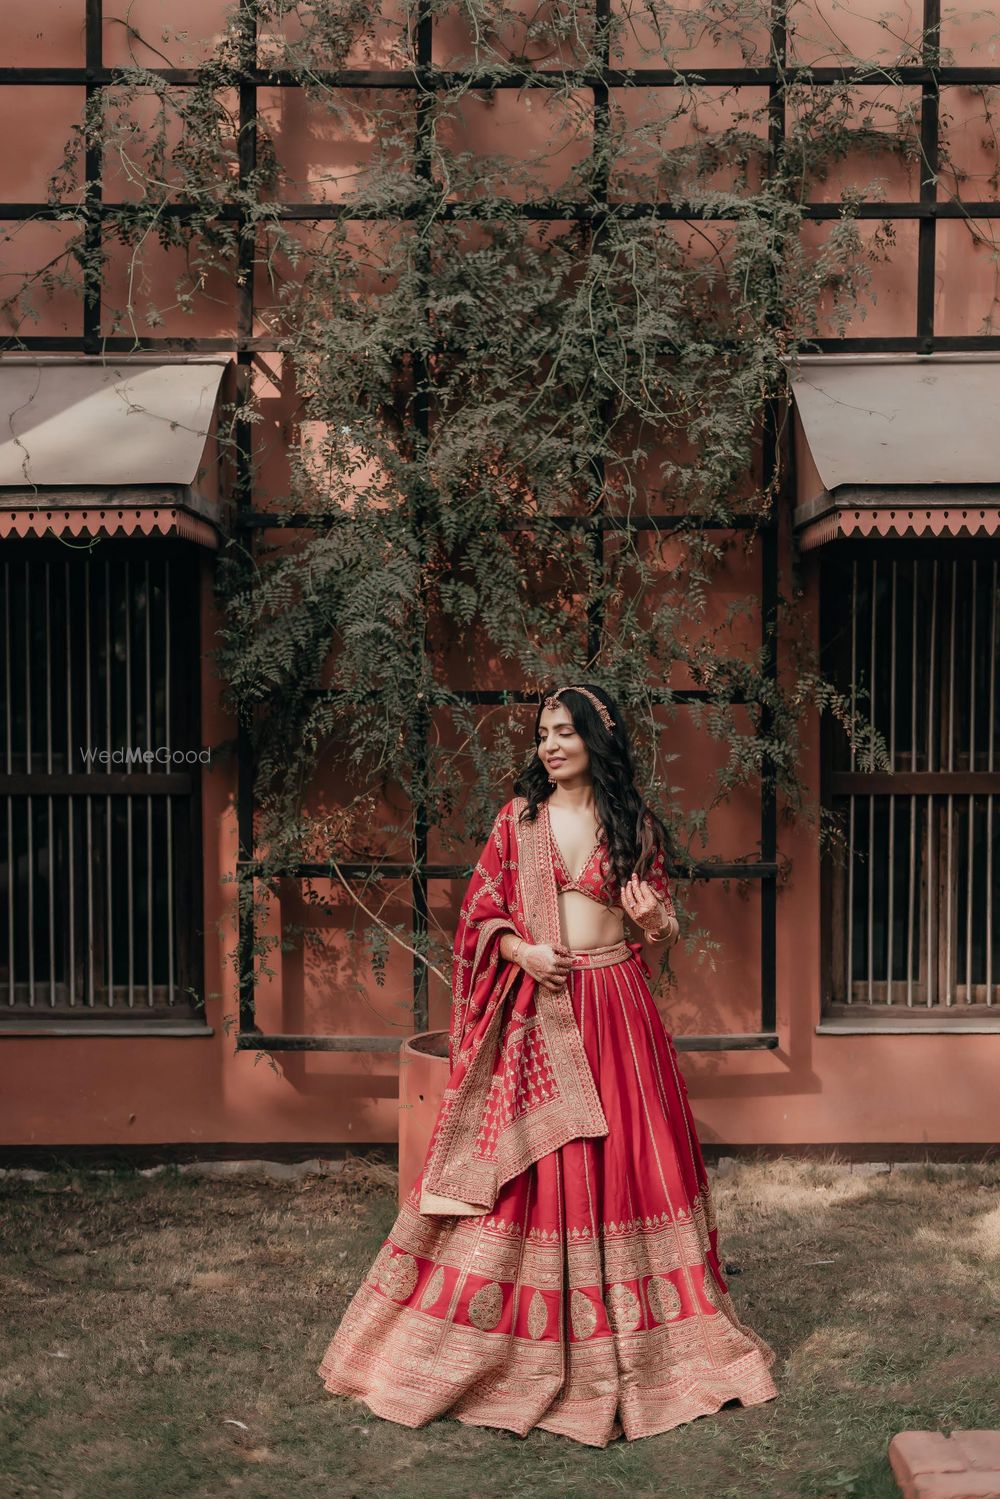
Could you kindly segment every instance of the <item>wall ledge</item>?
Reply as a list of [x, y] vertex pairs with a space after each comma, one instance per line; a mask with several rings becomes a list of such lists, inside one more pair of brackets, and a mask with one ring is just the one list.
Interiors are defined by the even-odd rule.
[[819, 1035], [848, 1035], [871, 1034], [891, 1035], [1000, 1034], [1000, 1015], [993, 1021], [976, 1020], [972, 1021], [957, 1019], [948, 1022], [915, 1024], [900, 1023], [894, 1020], [881, 1023], [876, 1020], [855, 1021], [827, 1020], [814, 1025], [815, 1033]]

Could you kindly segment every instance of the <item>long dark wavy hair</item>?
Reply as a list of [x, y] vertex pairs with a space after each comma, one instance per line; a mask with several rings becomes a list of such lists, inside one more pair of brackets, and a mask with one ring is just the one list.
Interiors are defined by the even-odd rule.
[[[607, 731], [594, 705], [575, 688], [563, 688], [559, 700], [571, 716], [574, 726], [587, 747], [597, 812], [606, 840], [601, 859], [605, 881], [612, 870], [620, 886], [635, 872], [645, 879], [659, 850], [663, 852], [668, 872], [675, 867], [674, 847], [668, 829], [636, 788], [633, 754], [621, 711], [606, 690], [591, 683], [580, 683], [606, 705], [614, 727]], [[513, 784], [515, 792], [525, 797], [527, 804], [521, 819], [534, 822], [540, 805], [549, 799], [552, 789], [547, 771], [538, 754], [540, 720], [546, 696], [559, 689], [550, 686], [542, 694], [534, 726], [535, 756]]]

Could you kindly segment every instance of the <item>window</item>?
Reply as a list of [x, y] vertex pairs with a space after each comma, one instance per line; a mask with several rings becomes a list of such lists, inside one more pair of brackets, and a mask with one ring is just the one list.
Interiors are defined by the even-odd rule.
[[822, 561], [822, 631], [826, 669], [884, 738], [894, 773], [863, 771], [842, 727], [831, 724], [823, 744], [824, 803], [840, 815], [847, 857], [830, 859], [824, 874], [824, 1008], [828, 1016], [870, 1014], [955, 1018], [998, 1017], [1000, 880], [994, 824], [1000, 773], [997, 737], [998, 548], [991, 542], [928, 542], [832, 546]]
[[[200, 989], [200, 926], [198, 566], [188, 547], [112, 540], [94, 548], [28, 541], [7, 547], [0, 574], [0, 634], [5, 687], [0, 695], [0, 781], [0, 1023], [71, 1022], [83, 1028], [102, 1022], [167, 1026], [197, 1017]], [[166, 758], [170, 750], [194, 753], [193, 763]], [[159, 752], [159, 760], [128, 759], [146, 751]]]

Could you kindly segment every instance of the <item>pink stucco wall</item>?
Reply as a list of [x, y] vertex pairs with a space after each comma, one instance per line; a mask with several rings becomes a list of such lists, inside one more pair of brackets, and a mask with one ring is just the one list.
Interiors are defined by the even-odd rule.
[[[204, 791], [206, 988], [213, 1035], [203, 1039], [3, 1038], [5, 1086], [0, 1095], [0, 1138], [9, 1145], [273, 1143], [334, 1144], [396, 1141], [398, 1130], [398, 1060], [394, 1055], [276, 1054], [274, 1064], [237, 1051], [222, 1022], [237, 1011], [234, 975], [224, 956], [233, 944], [231, 886], [220, 883], [235, 861], [234, 787], [227, 769], [206, 774]], [[814, 835], [806, 828], [781, 836], [780, 851], [792, 858], [791, 878], [778, 894], [778, 1049], [764, 1052], [681, 1053], [698, 1128], [706, 1145], [898, 1144], [998, 1142], [1000, 1123], [995, 1105], [1000, 1035], [816, 1035], [819, 1012], [819, 871]], [[698, 895], [698, 909], [720, 947], [710, 958], [678, 953], [676, 987], [663, 992], [660, 1011], [673, 1034], [757, 1029], [759, 999], [758, 900], [708, 885]], [[391, 958], [388, 984], [357, 994], [355, 965], [340, 927], [333, 925], [325, 951], [306, 960], [298, 953], [278, 956], [278, 981], [261, 989], [258, 1012], [264, 1029], [349, 1031], [406, 1035], [409, 974], [407, 954]], [[679, 721], [670, 738], [678, 784], [696, 796], [704, 747]], [[753, 809], [747, 807], [720, 821], [713, 847], [719, 853], [746, 853]], [[206, 672], [203, 691], [204, 743], [218, 742], [232, 731], [218, 709], [215, 680]], [[447, 928], [462, 893], [457, 883], [431, 889], [434, 914]], [[445, 989], [435, 982], [431, 1025], [447, 1024]], [[294, 890], [288, 890], [284, 909], [293, 921], [306, 913]], [[816, 736], [808, 734], [807, 769], [816, 778]], [[206, 561], [203, 623], [212, 628]]]
[[[394, 1054], [277, 1054], [272, 1061], [237, 1051], [223, 1021], [237, 1012], [235, 975], [226, 955], [235, 945], [231, 875], [237, 851], [233, 762], [220, 758], [203, 778], [205, 986], [212, 1034], [203, 1038], [0, 1037], [4, 1085], [0, 1093], [0, 1142], [10, 1145], [295, 1144], [393, 1143], [398, 1131], [398, 1061]], [[815, 830], [806, 824], [780, 832], [780, 853], [791, 859], [791, 876], [779, 891], [777, 1050], [681, 1054], [699, 1132], [706, 1145], [861, 1145], [1000, 1142], [1000, 1112], [995, 1107], [1000, 1035], [818, 1035], [820, 883]], [[276, 954], [277, 978], [261, 987], [257, 1015], [266, 1030], [407, 1034], [411, 963], [406, 952], [392, 953], [385, 988], [375, 985], [346, 940], [347, 912], [341, 905], [317, 952]], [[662, 1016], [673, 1034], [756, 1030], [759, 1025], [759, 895], [701, 887], [695, 903], [719, 950], [674, 955], [677, 985], [661, 993]], [[0, 91], [0, 118], [34, 116], [37, 128], [21, 134], [31, 148], [8, 154], [0, 171], [0, 193], [11, 199], [38, 201], [83, 91], [60, 87], [44, 91]], [[45, 0], [28, 12], [13, 6], [0, 17], [0, 45], [8, 63], [82, 65], [83, 0]], [[971, 238], [948, 225], [940, 238], [937, 298], [943, 331], [975, 333], [992, 302], [994, 270]], [[888, 334], [913, 330], [915, 223], [901, 225], [894, 263], [876, 268], [876, 301], [848, 332]], [[320, 194], [332, 191], [345, 157], [343, 141], [316, 145], [301, 105], [268, 98], [265, 106], [282, 119], [288, 169]], [[264, 358], [257, 371], [265, 423], [260, 432], [263, 492], [281, 491], [285, 448], [294, 427], [294, 405], [278, 358]], [[692, 727], [682, 709], [664, 732], [679, 798], [691, 805], [703, 804], [723, 748]], [[747, 793], [711, 816], [711, 852], [727, 858], [755, 855], [757, 800]], [[211, 21], [203, 5], [146, 0], [129, 11], [139, 28], [190, 24], [192, 36], [176, 59], [186, 65]], [[65, 230], [39, 223], [22, 230], [5, 247], [5, 270], [36, 264]], [[756, 582], [760, 557], [732, 555], [716, 581], [716, 611]], [[235, 732], [219, 705], [218, 683], [206, 663], [202, 675], [203, 743], [220, 744]], [[215, 297], [164, 331], [212, 334], [227, 328], [230, 306], [222, 287]], [[976, 156], [975, 104], [970, 91], [954, 90], [952, 130], [961, 149]], [[449, 932], [463, 891], [458, 884], [431, 887], [432, 918]], [[66, 292], [33, 331], [59, 334], [77, 326], [78, 310]], [[801, 562], [802, 609], [817, 627], [816, 554]], [[209, 643], [215, 625], [208, 554], [202, 564], [202, 637]], [[287, 888], [272, 921], [313, 919], [296, 888]], [[803, 772], [818, 787], [818, 731], [806, 724]], [[434, 980], [431, 1024], [447, 1025], [447, 990]], [[494, 116], [468, 126], [473, 133], [516, 130], [518, 121]], [[790, 534], [783, 518], [781, 589], [789, 591]], [[109, 58], [127, 47], [120, 29], [108, 28]], [[882, 7], [869, 3], [867, 25]]]

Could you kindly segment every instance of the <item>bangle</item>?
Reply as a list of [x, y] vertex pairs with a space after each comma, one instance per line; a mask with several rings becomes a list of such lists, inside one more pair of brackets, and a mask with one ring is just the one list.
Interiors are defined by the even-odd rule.
[[511, 953], [509, 961], [514, 962], [518, 961], [517, 955], [520, 949], [524, 944], [524, 939], [518, 937], [516, 946], [513, 952]]

